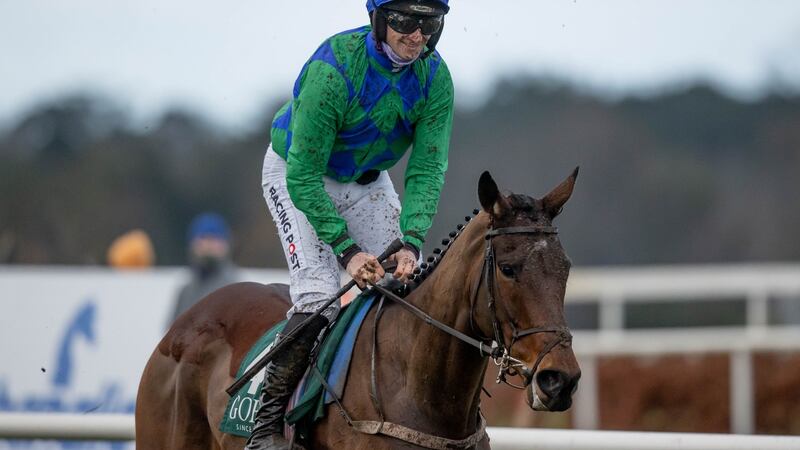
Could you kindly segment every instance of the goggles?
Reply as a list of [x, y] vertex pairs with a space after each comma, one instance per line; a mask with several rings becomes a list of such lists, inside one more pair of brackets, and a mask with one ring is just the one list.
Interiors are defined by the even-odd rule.
[[443, 16], [428, 16], [407, 14], [397, 11], [389, 10], [384, 12], [387, 24], [390, 27], [395, 31], [402, 34], [411, 34], [419, 28], [422, 34], [427, 35], [432, 35], [441, 30], [443, 22]]

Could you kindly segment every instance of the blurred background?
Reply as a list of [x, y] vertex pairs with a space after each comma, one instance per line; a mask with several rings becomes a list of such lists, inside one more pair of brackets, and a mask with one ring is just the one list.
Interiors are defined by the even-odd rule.
[[[800, 321], [800, 238], [800, 176], [800, 3], [793, 1], [590, 1], [576, 0], [479, 2], [453, 0], [439, 48], [452, 73], [457, 95], [448, 176], [428, 242], [435, 243], [477, 206], [477, 176], [489, 169], [502, 188], [541, 196], [579, 165], [581, 169], [575, 193], [558, 220], [562, 241], [575, 266], [568, 299], [570, 322], [581, 333], [614, 333], [618, 342], [662, 342], [665, 335], [625, 335], [650, 330], [708, 333], [690, 340], [709, 346], [653, 349], [586, 349], [590, 373], [591, 415], [532, 416], [529, 412], [492, 411], [502, 400], [485, 399], [492, 424], [678, 431], [735, 431], [800, 434], [800, 354], [790, 340], [769, 333], [795, 330]], [[113, 277], [136, 276], [104, 271], [115, 238], [138, 229], [150, 238], [149, 272], [174, 275], [151, 299], [162, 296], [153, 336], [168, 322], [172, 294], [187, 273], [169, 270], [192, 263], [186, 228], [202, 211], [215, 211], [229, 223], [229, 259], [239, 267], [277, 270], [269, 275], [280, 278], [286, 263], [261, 194], [260, 173], [273, 113], [287, 100], [300, 67], [326, 36], [367, 23], [363, 1], [240, 2], [105, 2], [97, 0], [0, 2], [0, 257], [0, 295], [6, 308], [32, 297], [18, 294], [23, 277], [53, 281], [52, 271]], [[0, 410], [22, 409], [9, 386]], [[401, 193], [403, 164], [391, 172]], [[734, 351], [746, 351], [747, 363], [736, 362]], [[745, 339], [735, 350], [718, 343]], [[744, 389], [748, 403], [735, 396]]]

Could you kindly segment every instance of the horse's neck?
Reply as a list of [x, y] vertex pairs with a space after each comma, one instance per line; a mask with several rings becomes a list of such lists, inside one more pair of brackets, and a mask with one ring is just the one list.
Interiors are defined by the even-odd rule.
[[479, 275], [483, 261], [484, 241], [483, 237], [487, 229], [488, 220], [482, 214], [468, 225], [447, 251], [445, 256], [427, 280], [419, 286], [409, 298], [410, 301], [438, 320], [463, 332], [469, 333], [470, 295]]
[[[442, 430], [463, 428], [463, 432], [473, 432], [486, 361], [475, 348], [424, 322], [411, 314], [397, 314], [395, 318], [400, 321], [400, 333], [406, 346], [405, 352], [408, 382], [415, 403], [437, 416], [428, 419], [441, 421]], [[470, 291], [480, 271], [486, 225], [475, 219], [449, 249], [437, 268], [422, 285], [409, 296], [408, 300], [437, 320], [468, 335], [474, 334], [470, 327]]]

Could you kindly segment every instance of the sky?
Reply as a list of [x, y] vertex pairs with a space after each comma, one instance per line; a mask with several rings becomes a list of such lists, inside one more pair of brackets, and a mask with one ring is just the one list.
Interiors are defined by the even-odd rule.
[[[153, 119], [168, 106], [190, 108], [226, 127], [239, 128], [255, 121], [272, 102], [289, 97], [292, 84], [305, 61], [326, 36], [367, 23], [364, 0], [237, 0], [233, 2], [192, 0], [70, 0], [0, 0], [0, 125], [11, 122], [39, 103], [73, 92], [97, 92], [118, 102], [136, 117]], [[452, 0], [439, 48], [453, 75], [458, 105], [473, 106], [483, 101], [498, 78], [528, 75], [564, 79], [580, 88], [606, 96], [639, 95], [699, 79], [711, 81], [736, 96], [748, 99], [762, 94], [766, 85], [777, 83], [786, 89], [800, 91], [800, 0], [698, 0]]]

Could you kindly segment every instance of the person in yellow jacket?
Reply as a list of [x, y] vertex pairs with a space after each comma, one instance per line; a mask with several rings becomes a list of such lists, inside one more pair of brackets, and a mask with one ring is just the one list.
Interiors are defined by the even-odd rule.
[[121, 235], [115, 239], [109, 247], [107, 253], [107, 261], [110, 266], [119, 269], [139, 269], [153, 266], [156, 258], [154, 248], [148, 234], [144, 231], [140, 229], [135, 229]]

